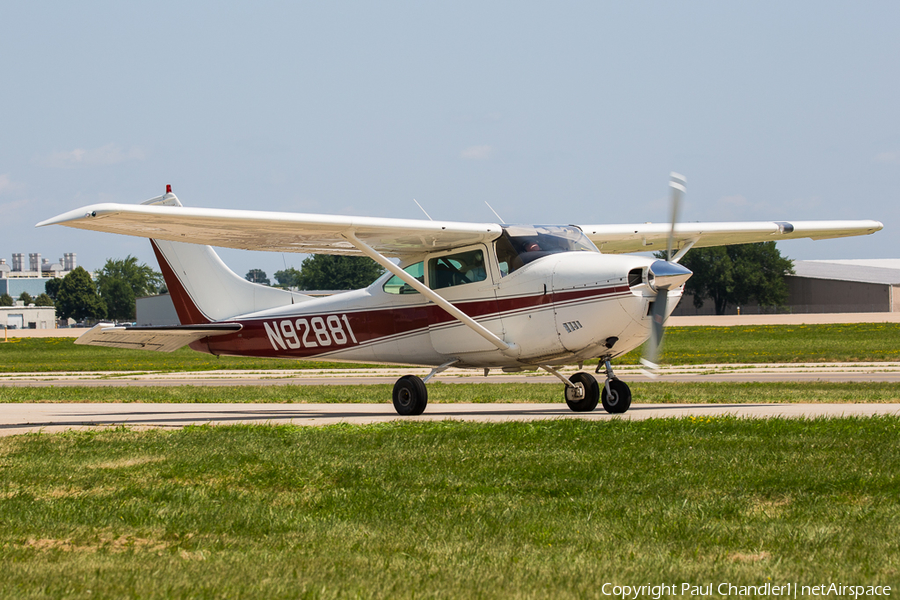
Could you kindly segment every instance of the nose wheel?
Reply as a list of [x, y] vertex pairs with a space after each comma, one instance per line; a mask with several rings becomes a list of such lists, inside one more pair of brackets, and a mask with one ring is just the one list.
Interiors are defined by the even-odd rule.
[[608, 413], [615, 414], [625, 413], [631, 405], [631, 393], [630, 389], [626, 383], [618, 379], [608, 379], [601, 393], [601, 399], [603, 407]]
[[601, 364], [605, 367], [606, 380], [601, 395], [601, 401], [604, 408], [608, 413], [615, 414], [620, 414], [625, 412], [630, 408], [632, 396], [630, 389], [627, 384], [616, 377], [614, 373], [609, 359], [605, 359], [603, 362], [598, 364], [596, 372], [600, 373]]

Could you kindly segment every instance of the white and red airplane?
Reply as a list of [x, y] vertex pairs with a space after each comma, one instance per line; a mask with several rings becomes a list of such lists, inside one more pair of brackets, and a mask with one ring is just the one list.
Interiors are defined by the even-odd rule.
[[[170, 352], [185, 346], [211, 354], [431, 366], [428, 377], [403, 376], [393, 386], [393, 404], [400, 415], [419, 415], [427, 408], [427, 380], [451, 366], [509, 372], [544, 369], [565, 383], [565, 400], [573, 411], [592, 411], [600, 401], [609, 413], [624, 413], [631, 404], [630, 388], [613, 374], [610, 361], [649, 341], [646, 364], [653, 368], [664, 322], [681, 297], [684, 283], [693, 274], [677, 262], [691, 248], [799, 238], [821, 239], [870, 234], [883, 228], [878, 221], [674, 223], [685, 180], [672, 174], [673, 216], [671, 224], [537, 226], [356, 217], [183, 207], [171, 190], [140, 205], [98, 204], [77, 209], [40, 223], [150, 238], [181, 324], [173, 327], [122, 327], [101, 323], [84, 334], [75, 343]], [[388, 271], [368, 288], [317, 298], [248, 282], [229, 269], [210, 246], [280, 252], [367, 255]], [[605, 368], [605, 384], [583, 370], [566, 379], [556, 368], [598, 358], [597, 375]], [[668, 261], [627, 254], [667, 247]]]

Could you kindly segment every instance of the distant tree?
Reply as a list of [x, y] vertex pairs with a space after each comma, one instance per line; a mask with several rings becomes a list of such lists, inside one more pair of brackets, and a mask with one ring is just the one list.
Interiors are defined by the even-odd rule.
[[0, 306], [14, 306], [15, 302], [11, 295], [5, 293], [0, 296]]
[[130, 286], [124, 281], [120, 279], [107, 279], [100, 287], [100, 296], [106, 304], [107, 312], [107, 318], [117, 321], [133, 321], [136, 313], [136, 298], [134, 293]]
[[34, 303], [35, 306], [44, 307], [55, 306], [53, 301], [48, 294], [42, 293], [35, 298]]
[[301, 272], [293, 267], [289, 267], [284, 270], [280, 270], [275, 272], [274, 276], [277, 282], [283, 287], [289, 288], [294, 287], [299, 287], [299, 284]]
[[24, 305], [27, 306], [33, 303], [33, 299], [31, 295], [27, 292], [23, 291], [20, 295], [18, 299], [23, 302]]
[[110, 280], [121, 280], [131, 289], [135, 298], [156, 294], [163, 281], [163, 275], [146, 264], [138, 264], [138, 258], [129, 255], [124, 259], [107, 259], [106, 263], [102, 269], [96, 274], [98, 289], [102, 290]]
[[62, 282], [62, 278], [55, 277], [48, 280], [45, 285], [45, 291], [48, 296], [52, 299], [56, 299], [58, 292]]
[[270, 281], [267, 275], [263, 270], [259, 269], [252, 269], [245, 275], [245, 279], [251, 282], [266, 285], [270, 285]]
[[96, 287], [89, 274], [84, 268], [79, 266], [64, 277], [59, 287], [56, 299], [57, 316], [64, 319], [73, 318], [80, 321], [87, 318], [100, 319], [106, 317], [106, 307], [102, 298], [98, 295]]
[[137, 297], [152, 295], [157, 293], [163, 281], [162, 275], [146, 264], [139, 264], [136, 257], [129, 255], [124, 259], [107, 259], [105, 265], [96, 275], [97, 289], [107, 308], [107, 318], [118, 321], [132, 321], [135, 317], [135, 302]]
[[689, 251], [680, 262], [694, 273], [685, 286], [685, 293], [692, 294], [695, 308], [701, 308], [707, 298], [713, 301], [716, 314], [723, 315], [728, 306], [739, 306], [755, 300], [760, 306], [783, 306], [787, 299], [788, 292], [785, 276], [793, 273], [793, 262], [779, 253], [774, 242], [694, 249]]
[[385, 270], [368, 257], [316, 254], [308, 257], [302, 262], [298, 288], [305, 290], [347, 290], [365, 287], [372, 284]]

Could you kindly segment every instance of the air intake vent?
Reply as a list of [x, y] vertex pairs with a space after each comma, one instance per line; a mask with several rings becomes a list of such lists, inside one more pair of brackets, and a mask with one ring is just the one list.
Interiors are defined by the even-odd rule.
[[641, 284], [643, 281], [643, 269], [639, 268], [631, 270], [628, 275], [628, 283], [629, 287], [634, 287]]

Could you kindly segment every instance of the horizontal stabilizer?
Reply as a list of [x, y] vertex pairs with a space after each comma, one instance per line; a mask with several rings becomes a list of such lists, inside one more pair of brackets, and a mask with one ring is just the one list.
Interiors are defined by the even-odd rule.
[[242, 325], [235, 323], [225, 323], [198, 325], [155, 327], [115, 326], [109, 323], [99, 323], [76, 340], [75, 344], [172, 352], [195, 341], [208, 337], [230, 334], [242, 330]]

